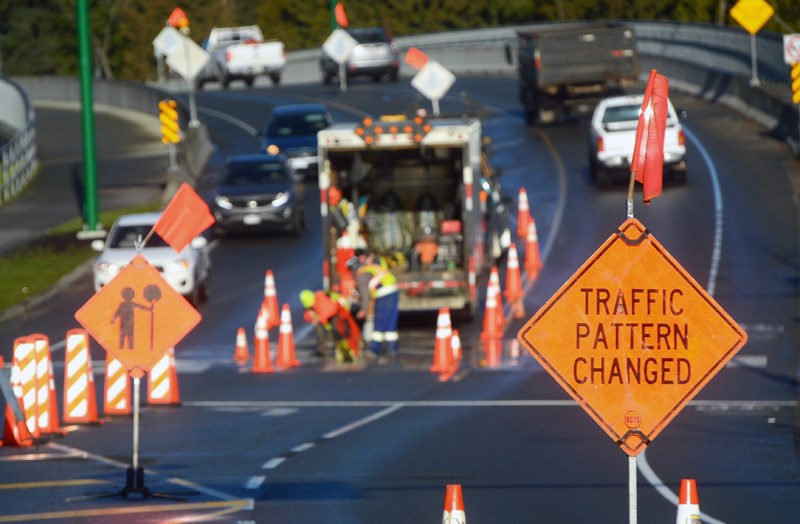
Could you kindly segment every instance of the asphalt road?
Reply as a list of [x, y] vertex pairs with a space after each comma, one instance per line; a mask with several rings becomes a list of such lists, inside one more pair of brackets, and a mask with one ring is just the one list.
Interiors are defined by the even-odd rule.
[[[182, 492], [186, 500], [124, 500], [119, 496], [66, 502], [89, 491], [113, 493], [125, 483], [125, 469], [131, 462], [132, 419], [114, 417], [99, 427], [84, 427], [32, 449], [0, 448], [0, 504], [3, 521], [158, 522], [166, 520], [240, 522], [420, 522], [440, 518], [446, 484], [462, 484], [469, 522], [621, 522], [628, 518], [628, 457], [514, 340], [520, 320], [507, 328], [502, 365], [483, 367], [478, 323], [459, 326], [467, 353], [465, 365], [450, 381], [440, 382], [420, 353], [433, 347], [434, 326], [416, 325], [415, 351], [396, 366], [345, 367], [311, 359], [295, 293], [320, 281], [319, 219], [310, 211], [305, 236], [224, 239], [213, 247], [214, 278], [210, 302], [199, 307], [205, 320], [176, 348], [182, 407], [143, 407], [141, 415], [141, 463], [152, 492]], [[681, 478], [697, 478], [703, 522], [794, 522], [800, 511], [796, 433], [797, 213], [793, 183], [800, 171], [788, 152], [753, 123], [729, 111], [675, 93], [672, 100], [687, 111], [689, 181], [686, 186], [670, 187], [647, 208], [636, 202], [636, 217], [750, 335], [735, 362], [720, 372], [638, 458], [638, 519], [654, 523], [675, 522], [675, 493]], [[583, 120], [537, 130], [526, 128], [511, 79], [463, 78], [442, 103], [442, 113], [465, 109], [464, 89], [485, 111], [484, 132], [493, 139], [491, 163], [499, 170], [504, 193], [513, 196], [525, 186], [536, 221], [546, 266], [526, 296], [526, 313], [531, 316], [625, 220], [625, 184], [600, 192], [588, 183]], [[364, 114], [394, 113], [415, 101], [411, 87], [403, 80], [396, 84], [353, 83], [347, 93], [314, 85], [204, 93], [198, 96], [199, 113], [218, 148], [209, 165], [210, 173], [228, 153], [249, 151], [271, 104], [317, 100], [328, 103], [336, 120], [354, 120]], [[241, 326], [251, 329], [262, 296], [264, 270], [274, 271], [279, 298], [291, 304], [302, 367], [286, 372], [258, 376], [232, 362], [235, 332]], [[46, 332], [54, 343], [56, 363], [63, 355], [62, 335], [75, 324], [71, 314], [92, 295], [88, 275], [23, 317], [0, 323], [0, 355], [10, 358], [10, 339], [33, 332]], [[93, 350], [98, 392], [102, 392], [102, 349]], [[318, 209], [318, 191], [307, 191], [307, 211]], [[56, 366], [59, 395], [63, 366]]]

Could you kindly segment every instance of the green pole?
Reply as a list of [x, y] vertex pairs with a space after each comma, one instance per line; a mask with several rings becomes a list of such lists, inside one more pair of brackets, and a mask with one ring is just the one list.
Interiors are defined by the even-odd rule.
[[98, 207], [95, 138], [93, 111], [92, 71], [93, 63], [89, 32], [88, 0], [77, 0], [78, 39], [80, 78], [82, 128], [83, 144], [84, 166], [84, 230], [95, 231], [100, 229], [98, 221]]
[[331, 32], [333, 32], [338, 26], [335, 15], [335, 8], [337, 1], [338, 0], [330, 0], [330, 14]]

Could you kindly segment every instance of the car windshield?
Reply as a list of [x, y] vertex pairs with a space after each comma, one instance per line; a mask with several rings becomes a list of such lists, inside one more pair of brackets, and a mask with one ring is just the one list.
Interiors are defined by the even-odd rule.
[[324, 113], [315, 112], [313, 113], [280, 115], [272, 119], [268, 126], [267, 133], [270, 136], [293, 136], [314, 135], [327, 126], [327, 120]]
[[[130, 249], [135, 248], [145, 239], [152, 229], [154, 225], [148, 224], [143, 225], [134, 225], [120, 226], [116, 227], [109, 237], [108, 244], [109, 248]], [[151, 248], [160, 247], [167, 247], [168, 245], [157, 233], [153, 232], [147, 242], [145, 247]]]
[[388, 44], [389, 40], [385, 32], [379, 29], [369, 29], [367, 30], [355, 30], [350, 32], [351, 36], [360, 44], [374, 44], [379, 43]]
[[221, 176], [220, 185], [227, 187], [266, 185], [290, 181], [289, 175], [284, 164], [280, 162], [267, 162], [265, 163], [240, 163], [230, 164], [225, 167]]
[[637, 105], [631, 105], [611, 106], [607, 107], [603, 119], [604, 124], [624, 122], [637, 121], [639, 116], [640, 109], [641, 105], [635, 104]]

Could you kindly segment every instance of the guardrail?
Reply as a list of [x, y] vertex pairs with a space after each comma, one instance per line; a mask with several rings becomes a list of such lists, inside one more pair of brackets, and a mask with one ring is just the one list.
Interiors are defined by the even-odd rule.
[[[783, 62], [782, 35], [763, 31], [756, 36], [759, 86], [751, 85], [750, 35], [741, 28], [687, 23], [631, 21], [638, 35], [643, 77], [653, 67], [669, 78], [673, 87], [718, 103], [723, 103], [757, 120], [773, 135], [787, 142], [796, 154], [800, 153], [798, 108], [791, 101], [790, 68]], [[400, 37], [395, 40], [403, 53], [412, 46], [420, 49], [456, 74], [516, 75], [516, 65], [505, 60], [509, 47], [513, 58], [517, 30], [581, 23], [570, 22], [563, 24], [539, 24], [459, 31]], [[187, 126], [186, 96], [138, 83], [102, 80], [93, 82], [95, 103], [154, 113], [159, 100], [168, 96], [176, 98], [181, 106], [181, 125], [187, 132], [183, 154], [191, 173], [199, 173], [211, 150], [205, 126], [193, 130]], [[80, 99], [78, 79], [63, 77], [22, 77], [14, 80], [35, 100], [66, 100], [75, 102]], [[289, 52], [284, 83], [312, 82], [319, 78], [319, 48]], [[14, 141], [17, 145], [9, 161], [17, 172], [31, 174], [35, 165], [35, 130], [22, 126]], [[15, 104], [29, 109], [31, 104], [14, 97], [6, 98], [5, 91], [0, 91], [6, 109], [13, 112]], [[414, 72], [402, 63], [401, 74], [408, 76]], [[6, 114], [0, 111], [0, 121], [5, 121]], [[6, 89], [3, 81], [0, 77], [0, 89]], [[4, 167], [4, 193], [6, 188]]]
[[0, 100], [4, 100], [0, 107], [0, 122], [4, 131], [11, 136], [3, 136], [9, 140], [0, 147], [0, 205], [5, 204], [24, 189], [33, 178], [38, 166], [38, 161], [36, 149], [36, 122], [35, 113], [24, 90], [14, 82], [7, 79], [2, 78], [0, 82]]

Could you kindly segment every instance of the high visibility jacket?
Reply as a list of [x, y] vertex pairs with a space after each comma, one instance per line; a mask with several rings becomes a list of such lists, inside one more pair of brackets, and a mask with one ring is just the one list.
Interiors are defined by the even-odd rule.
[[364, 279], [366, 275], [370, 276], [367, 284], [370, 296], [373, 298], [381, 297], [398, 291], [397, 280], [395, 276], [389, 271], [377, 264], [368, 264], [361, 267], [357, 270], [357, 277]]
[[316, 291], [314, 294], [315, 300], [313, 306], [304, 312], [304, 318], [307, 322], [312, 323], [316, 320], [321, 324], [329, 328], [331, 320], [337, 313], [340, 306], [337, 302], [322, 291]]

